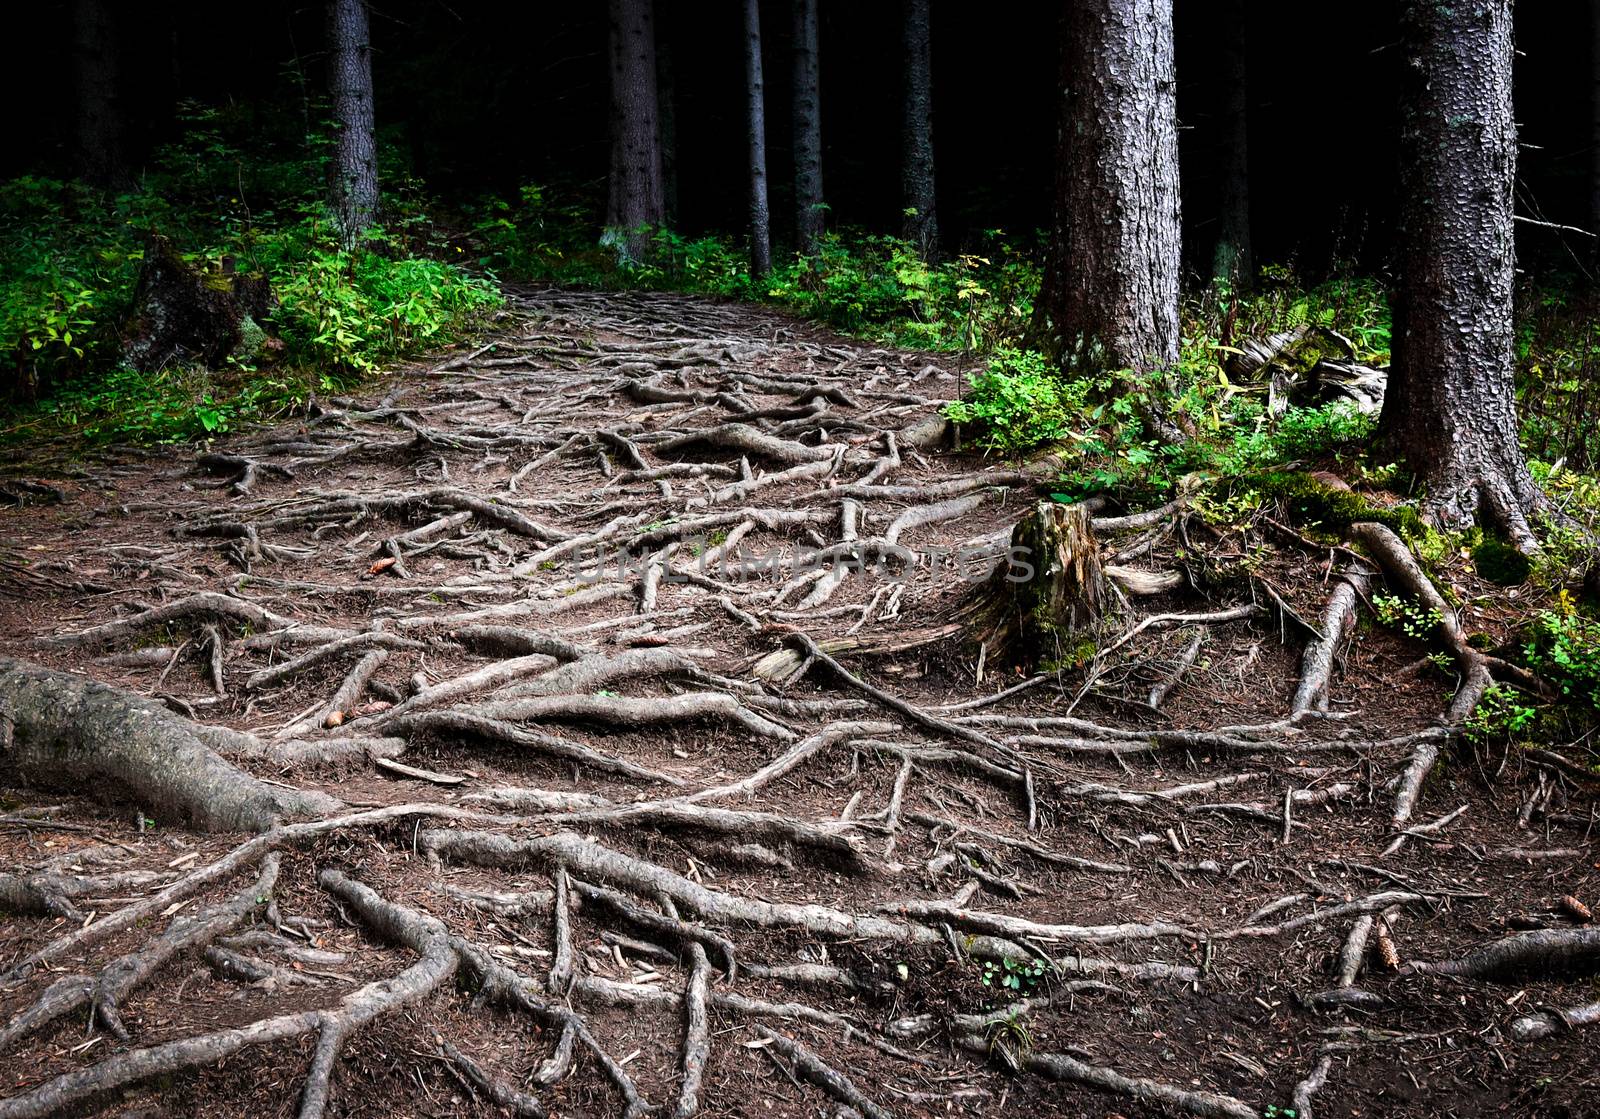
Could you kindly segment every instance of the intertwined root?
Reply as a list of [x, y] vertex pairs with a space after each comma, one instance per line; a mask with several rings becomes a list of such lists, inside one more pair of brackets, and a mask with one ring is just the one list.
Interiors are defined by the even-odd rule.
[[[1258, 1115], [1272, 1091], [1210, 1064], [1154, 1076], [1078, 1050], [1055, 1027], [1085, 1005], [1108, 1014], [1230, 989], [1229, 960], [1257, 943], [1307, 963], [1320, 944], [1333, 965], [1295, 983], [1305, 1013], [1359, 1014], [1394, 998], [1394, 975], [1499, 975], [1488, 964], [1521, 947], [1428, 953], [1419, 934], [1445, 908], [1483, 898], [1437, 866], [1396, 867], [1361, 844], [1437, 844], [1461, 814], [1410, 826], [1428, 774], [1491, 676], [1515, 670], [1472, 649], [1446, 607], [1442, 634], [1464, 682], [1448, 711], [1372, 723], [1342, 705], [1340, 668], [1376, 570], [1352, 559], [1333, 586], [1308, 596], [1236, 559], [1258, 547], [1191, 521], [1181, 503], [1125, 516], [1069, 514], [1094, 549], [1095, 641], [1022, 680], [972, 652], [952, 614], [1004, 561], [1035, 476], [966, 459], [931, 460], [957, 378], [930, 362], [753, 330], [745, 311], [663, 298], [546, 293], [529, 300], [523, 332], [395, 383], [376, 405], [331, 399], [296, 432], [271, 431], [200, 459], [204, 498], [150, 506], [172, 534], [109, 547], [129, 601], [119, 615], [60, 630], [0, 667], [0, 724], [10, 767], [34, 783], [88, 788], [152, 816], [250, 836], [190, 863], [99, 843], [0, 873], [0, 905], [43, 916], [7, 959], [0, 1054], [36, 1054], [84, 1023], [117, 1039], [6, 1093], [0, 1117], [69, 1113], [123, 1088], [297, 1037], [316, 1038], [300, 1091], [300, 1115], [338, 1109], [340, 1057], [357, 1035], [403, 1011], [423, 1019], [423, 1056], [471, 1092], [516, 1115], [541, 1115], [596, 1073], [620, 1114], [720, 1106], [730, 1048], [776, 1064], [786, 1081], [862, 1115], [909, 1114], [946, 1101], [898, 1075], [970, 1077], [978, 1094], [1015, 1072], [1200, 1115]], [[145, 1044], [129, 1009], [162, 974], [183, 967], [293, 1001], [248, 1022]], [[542, 1028], [536, 1067], [446, 1031], [437, 1018], [457, 999]], [[1443, 600], [1397, 539], [1365, 524], [1352, 534], [1386, 578], [1427, 605]], [[1335, 1039], [1272, 1070], [1301, 1114], [1354, 1043]], [[405, 955], [360, 980], [353, 955], [309, 943], [316, 921], [337, 919]], [[617, 1009], [669, 1023], [671, 1060], [635, 1059], [612, 1034]], [[1260, 709], [1212, 711], [1225, 681], [1264, 673], [1280, 665]], [[1552, 768], [1526, 818], [1561, 827], [1575, 775]], [[1585, 1006], [1522, 1014], [1512, 1034], [1538, 1039], [1594, 1020]], [[1580, 863], [1582, 847], [1476, 846], [1472, 859]], [[1001, 987], [940, 1001], [916, 986], [923, 967], [961, 984], [986, 975]], [[57, 670], [85, 653], [161, 702]], [[373, 770], [424, 784], [441, 802], [399, 803]], [[1560, 937], [1562, 957], [1588, 967], [1588, 937]], [[58, 822], [35, 813], [0, 821], [29, 835]], [[1319, 845], [1355, 834], [1359, 858], [1334, 859]], [[1290, 895], [1257, 880], [1293, 878]]]

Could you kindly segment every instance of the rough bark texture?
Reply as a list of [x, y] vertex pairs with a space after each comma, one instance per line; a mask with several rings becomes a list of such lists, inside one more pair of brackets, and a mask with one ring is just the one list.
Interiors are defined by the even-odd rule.
[[1512, 372], [1513, 203], [1516, 139], [1512, 107], [1512, 0], [1485, 0], [1469, 4], [1408, 3], [1403, 26], [1409, 61], [1403, 101], [1399, 283], [1394, 300], [1394, 358], [1379, 430], [1390, 446], [1426, 482], [1428, 511], [1449, 527], [1470, 524], [1480, 512], [1525, 547], [1533, 543], [1525, 520], [1538, 495], [1519, 449]]
[[330, 49], [330, 89], [337, 139], [334, 155], [332, 193], [340, 233], [346, 244], [352, 244], [372, 224], [378, 207], [379, 195], [376, 154], [370, 32], [365, 0], [330, 0], [328, 11], [328, 33]]
[[1063, 313], [1063, 348], [1099, 366], [1145, 370], [1168, 368], [1177, 362], [1180, 246], [1172, 0], [1082, 0], [1071, 6], [1066, 22], [1064, 69], [1068, 80], [1066, 196]]
[[332, 798], [266, 785], [224, 761], [195, 734], [195, 726], [155, 703], [75, 675], [47, 670], [16, 661], [0, 660], [0, 754], [28, 780], [44, 787], [72, 789], [122, 788], [131, 792], [140, 809], [156, 816], [175, 815], [208, 830], [262, 830], [286, 816], [322, 813], [338, 806]]
[[1213, 279], [1236, 285], [1249, 282], [1253, 274], [1248, 183], [1248, 142], [1247, 19], [1244, 0], [1222, 0], [1217, 9], [1217, 17], [1224, 25], [1223, 48], [1219, 63], [1225, 88], [1221, 110], [1221, 132], [1219, 148], [1219, 228], [1213, 262]]
[[798, 250], [807, 255], [815, 254], [825, 222], [821, 130], [817, 0], [793, 0], [793, 139], [795, 170], [796, 231]]
[[903, 236], [920, 247], [925, 256], [934, 256], [938, 242], [935, 198], [935, 180], [932, 132], [932, 97], [930, 0], [904, 0], [903, 39], [904, 63], [904, 117], [902, 133], [902, 191], [904, 207]]
[[76, 100], [76, 143], [79, 168], [87, 180], [103, 185], [115, 184], [126, 176], [122, 138], [122, 126], [117, 89], [117, 66], [114, 13], [108, 0], [74, 0], [71, 8], [73, 24], [73, 59]]
[[610, 22], [612, 150], [605, 242], [614, 246], [625, 260], [637, 261], [645, 257], [653, 227], [663, 224], [665, 211], [660, 140], [653, 0], [610, 0]]
[[677, 119], [677, 90], [675, 57], [664, 36], [657, 46], [658, 126], [661, 149], [663, 220], [669, 227], [676, 223], [678, 215]]
[[1078, 657], [1079, 637], [1102, 617], [1108, 598], [1104, 572], [1087, 507], [1043, 501], [1017, 523], [1011, 533], [1011, 563], [1000, 566], [960, 609], [972, 619], [987, 660], [999, 663], [1015, 661], [1029, 665]]
[[229, 271], [204, 272], [184, 261], [166, 238], [153, 233], [146, 237], [143, 261], [130, 316], [123, 328], [123, 361], [131, 368], [153, 372], [173, 361], [195, 361], [214, 366], [233, 354], [258, 359], [282, 345], [267, 336], [259, 325], [272, 310], [273, 301], [266, 278]]
[[759, 0], [744, 0], [744, 54], [746, 86], [751, 268], [753, 277], [767, 276], [771, 268], [770, 216], [767, 181], [764, 91]]

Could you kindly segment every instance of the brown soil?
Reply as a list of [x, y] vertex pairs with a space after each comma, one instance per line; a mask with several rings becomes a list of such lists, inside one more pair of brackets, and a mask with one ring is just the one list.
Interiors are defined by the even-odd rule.
[[[840, 539], [841, 486], [853, 483], [962, 385], [941, 357], [863, 348], [767, 311], [669, 296], [525, 293], [489, 348], [445, 355], [278, 427], [222, 440], [209, 450], [257, 464], [247, 494], [230, 488], [244, 468], [179, 452], [118, 451], [68, 464], [43, 447], [14, 473], [59, 488], [65, 500], [0, 508], [0, 652], [158, 698], [196, 720], [270, 736], [332, 695], [359, 652], [256, 691], [245, 678], [312, 647], [222, 621], [224, 695], [212, 688], [203, 617], [87, 646], [38, 643], [210, 590], [233, 594], [307, 626], [396, 632], [425, 646], [391, 650], [341, 728], [300, 735], [333, 739], [377, 722], [420, 671], [433, 686], [500, 658], [450, 640], [464, 612], [508, 609], [482, 621], [559, 634], [613, 657], [629, 648], [672, 647], [715, 676], [615, 680], [584, 694], [648, 697], [732, 689], [755, 712], [805, 738], [835, 719], [891, 721], [898, 730], [845, 738], [747, 797], [709, 803], [830, 825], [849, 817], [866, 870], [763, 840], [783, 864], [764, 866], [733, 850], [741, 838], [645, 826], [580, 825], [581, 834], [736, 897], [898, 917], [912, 903], [961, 898], [969, 910], [1055, 925], [1166, 922], [1186, 932], [1103, 944], [1045, 943], [1049, 956], [1198, 967], [1194, 981], [1119, 976], [983, 1031], [988, 1057], [958, 1048], [951, 1016], [989, 1012], [1079, 977], [967, 958], [977, 924], [918, 946], [710, 921], [751, 965], [832, 964], [855, 989], [713, 971], [712, 990], [841, 1014], [859, 1033], [769, 1017], [893, 1115], [1156, 1115], [1137, 1100], [1006, 1068], [1006, 1054], [1058, 1054], [1279, 1115], [1322, 1054], [1333, 1058], [1317, 1116], [1576, 1116], [1594, 1114], [1600, 1047], [1580, 1030], [1520, 1044], [1507, 1027], [1530, 1010], [1594, 1001], [1593, 975], [1482, 982], [1392, 971], [1371, 946], [1356, 984], [1372, 1005], [1319, 1009], [1354, 917], [1314, 922], [1278, 935], [1232, 935], [1275, 898], [1304, 895], [1263, 922], [1270, 925], [1392, 889], [1417, 893], [1390, 915], [1403, 960], [1440, 961], [1521, 929], [1577, 927], [1565, 897], [1600, 903], [1593, 784], [1515, 752], [1448, 744], [1410, 823], [1467, 812], [1388, 857], [1394, 781], [1455, 687], [1418, 645], [1364, 622], [1342, 653], [1328, 718], [1248, 733], [1245, 746], [1213, 739], [1113, 755], [1017, 740], [1023, 729], [967, 719], [995, 748], [911, 722], [816, 665], [791, 685], [753, 684], [752, 667], [797, 628], [819, 641], [854, 631], [868, 647], [838, 654], [845, 667], [921, 712], [983, 698], [1026, 677], [977, 662], [959, 635], [880, 655], [876, 645], [933, 633], [970, 585], [929, 556], [1003, 536], [1035, 497], [1027, 485], [974, 486], [975, 508], [900, 536], [920, 557], [898, 592], [884, 571], [851, 574], [825, 602], [803, 608], [807, 585], [772, 603], [779, 581], [661, 582], [653, 612], [639, 618], [643, 579], [628, 572], [612, 597], [587, 599], [566, 556], [511, 573], [547, 545], [480, 507], [437, 538], [399, 545], [408, 578], [378, 567], [385, 541], [460, 510], [437, 491], [467, 492], [567, 535], [634, 518], [606, 547], [653, 533], [641, 553], [656, 554], [680, 518], [750, 509], [749, 554], [790, 556]], [[413, 953], [378, 939], [316, 882], [319, 870], [338, 868], [394, 902], [431, 914], [543, 987], [555, 947], [549, 913], [515, 916], [468, 904], [460, 892], [550, 890], [550, 868], [433, 863], [418, 834], [446, 822], [403, 820], [286, 848], [274, 900], [280, 920], [309, 919], [299, 945], [339, 954], [310, 985], [225, 978], [195, 952], [180, 954], [121, 1006], [128, 1041], [91, 1028], [79, 1010], [0, 1053], [0, 1112], [38, 1086], [126, 1051], [314, 1007], [409, 967]], [[538, 728], [678, 778], [681, 788], [622, 777], [459, 733], [414, 734], [400, 761], [467, 779], [446, 787], [388, 774], [359, 756], [332, 766], [239, 762], [258, 777], [330, 793], [353, 808], [424, 802], [515, 812], [465, 798], [506, 786], [600, 795], [619, 804], [680, 796], [751, 775], [789, 747], [722, 719], [633, 726], [551, 721]], [[588, 1053], [553, 1086], [530, 1083], [560, 1031], [479, 999], [467, 975], [358, 1031], [339, 1058], [329, 1115], [504, 1115], [440, 1052], [440, 1037], [559, 1116], [620, 1114], [619, 1098]], [[1158, 713], [1143, 701], [1188, 643], [1188, 627], [1156, 627], [1107, 657], [966, 715], [1085, 718], [1105, 728], [1204, 731], [1283, 720], [1300, 676], [1304, 629], [1271, 611], [1211, 626], [1197, 660]], [[0, 969], [230, 851], [243, 837], [195, 833], [108, 788], [32, 788], [0, 758], [0, 872], [113, 843], [113, 870], [158, 870], [161, 882], [74, 902], [77, 918], [0, 913]], [[1216, 610], [1261, 598], [1266, 583], [1314, 626], [1342, 561], [1256, 525], [1219, 528], [1182, 514], [1132, 565], [1186, 572], [1186, 590], [1138, 600], [1105, 638], [1144, 614]], [[315, 1038], [308, 1034], [102, 1097], [87, 1114], [171, 1116], [296, 1115]], [[750, 1014], [712, 1007], [702, 1115], [838, 1115], [841, 1106], [761, 1044]], [[670, 1112], [677, 1098], [684, 1024], [677, 1005], [606, 1006], [574, 989], [563, 996], [650, 1103]], [[648, 932], [588, 903], [572, 919], [577, 974], [676, 995], [690, 972], [677, 943], [650, 959]], [[711, 491], [738, 480], [742, 452], [757, 475], [792, 467], [751, 449], [661, 442], [733, 421], [800, 448], [841, 447], [839, 469], [717, 503]], [[140, 949], [172, 918], [159, 916], [0, 985], [0, 1018], [23, 1012], [52, 980]], [[1011, 464], [909, 445], [878, 483], [923, 488], [954, 479], [1009, 480]], [[952, 835], [917, 818], [932, 816], [1124, 871], [1100, 871], [1046, 861], [969, 831], [952, 862]], [[944, 494], [861, 496], [861, 540]], [[1180, 799], [1119, 804], [1083, 787], [1147, 791], [1238, 775], [1249, 781]], [[1477, 602], [1466, 627], [1503, 639], [1505, 622], [1468, 571], [1449, 571], [1456, 600]], [[896, 819], [888, 814], [903, 762], [892, 746], [960, 750], [991, 767], [916, 758]], [[647, 468], [690, 462], [732, 468], [715, 478], [628, 479], [634, 453]], [[1280, 818], [1287, 792], [1343, 785], [1347, 794], [1298, 810], [1287, 843]], [[551, 820], [461, 824], [523, 839], [562, 830]], [[826, 714], [761, 707], [762, 697], [855, 703]], [[360, 508], [337, 500], [427, 492], [401, 508]], [[1027, 792], [994, 768], [1030, 774], [1038, 828], [1029, 833]], [[925, 1036], [891, 1036], [891, 1022], [931, 1013]], [[243, 877], [204, 890], [185, 913], [238, 891]], [[451, 702], [471, 714], [515, 687]], [[140, 666], [116, 658], [143, 649], [172, 652]], [[803, 525], [760, 524], [796, 510], [817, 513]], [[1123, 530], [1102, 540], [1115, 553], [1145, 530]], [[891, 1056], [865, 1039], [889, 1039], [914, 1060]], [[845, 391], [807, 402], [805, 384]]]

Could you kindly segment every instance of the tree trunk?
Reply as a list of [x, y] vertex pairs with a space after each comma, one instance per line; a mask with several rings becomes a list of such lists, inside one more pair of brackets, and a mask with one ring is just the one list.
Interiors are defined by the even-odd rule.
[[676, 225], [678, 218], [678, 189], [676, 109], [677, 101], [676, 72], [674, 55], [664, 38], [657, 46], [658, 113], [661, 156], [663, 208], [663, 223], [670, 228]]
[[1395, 293], [1393, 362], [1379, 430], [1389, 446], [1427, 485], [1426, 510], [1451, 528], [1469, 525], [1480, 512], [1524, 549], [1535, 546], [1526, 519], [1539, 497], [1519, 447], [1512, 371], [1513, 203], [1516, 139], [1512, 107], [1513, 50], [1511, 0], [1486, 0], [1450, 5], [1414, 0], [1406, 5], [1402, 28], [1409, 61], [1402, 104], [1398, 289]]
[[1034, 666], [1049, 663], [1075, 666], [1093, 655], [1093, 629], [1104, 614], [1110, 597], [1087, 506], [1041, 501], [1013, 528], [1008, 559], [956, 609], [978, 638], [986, 663]]
[[935, 201], [935, 178], [932, 133], [932, 98], [930, 0], [904, 0], [903, 38], [905, 86], [902, 169], [902, 191], [905, 211], [902, 232], [903, 237], [919, 247], [924, 256], [931, 259], [937, 253], [938, 237]]
[[801, 253], [807, 256], [816, 254], [825, 222], [821, 135], [817, 0], [793, 0], [793, 117], [797, 245]]
[[763, 279], [771, 270], [770, 219], [766, 163], [764, 92], [759, 0], [744, 0], [744, 14], [749, 174], [750, 246], [752, 277]]
[[78, 169], [86, 180], [107, 187], [126, 179], [118, 85], [115, 22], [114, 13], [108, 0], [74, 0], [72, 5], [74, 78], [76, 90], [76, 140]]
[[1244, 0], [1222, 0], [1216, 15], [1223, 24], [1223, 51], [1219, 61], [1224, 88], [1219, 143], [1219, 231], [1213, 259], [1213, 280], [1236, 287], [1248, 285], [1253, 275], [1248, 184], [1247, 70], [1247, 20]]
[[610, 30], [612, 125], [612, 163], [610, 171], [607, 228], [602, 242], [615, 246], [622, 261], [637, 262], [645, 257], [654, 228], [664, 223], [663, 173], [659, 131], [653, 0], [610, 0]]
[[1074, 0], [1066, 21], [1065, 71], [1069, 82], [1066, 139], [1064, 294], [1063, 349], [1094, 366], [1149, 371], [1174, 367], [1179, 353], [1178, 311], [1180, 244], [1172, 0]]
[[333, 201], [341, 239], [346, 246], [353, 245], [374, 221], [379, 202], [369, 24], [365, 0], [330, 0], [328, 11], [328, 33], [330, 45], [330, 90], [337, 135], [333, 167]]

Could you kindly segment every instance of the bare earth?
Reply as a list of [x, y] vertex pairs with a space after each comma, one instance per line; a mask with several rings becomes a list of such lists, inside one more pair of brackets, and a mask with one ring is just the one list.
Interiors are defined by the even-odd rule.
[[949, 613], [974, 586], [953, 557], [993, 556], [1043, 491], [1003, 461], [935, 449], [928, 422], [963, 383], [948, 359], [866, 348], [758, 309], [669, 296], [537, 292], [520, 296], [492, 343], [392, 376], [359, 400], [325, 400], [300, 422], [220, 441], [209, 455], [112, 453], [65, 469], [43, 450], [13, 472], [58, 490], [9, 488], [27, 503], [0, 507], [0, 653], [154, 697], [196, 722], [251, 732], [212, 745], [255, 778], [334, 797], [326, 817], [261, 833], [210, 833], [111, 787], [59, 789], [0, 754], [0, 897], [40, 911], [0, 917], [0, 1115], [390, 1116], [691, 1114], [716, 1115], [1253, 1115], [1384, 1116], [1595, 1115], [1600, 1033], [1561, 1026], [1537, 1041], [1513, 1036], [1540, 1009], [1593, 1002], [1598, 944], [1568, 962], [1472, 977], [1428, 970], [1526, 929], [1580, 930], [1600, 896], [1593, 782], [1554, 763], [1447, 744], [1409, 825], [1449, 822], [1395, 844], [1393, 783], [1435, 729], [1453, 686], [1413, 644], [1365, 625], [1340, 650], [1327, 712], [1288, 719], [1306, 648], [1344, 559], [1266, 527], [1219, 530], [1181, 512], [1097, 529], [1122, 567], [1183, 574], [1179, 589], [1137, 598], [1101, 638], [1102, 651], [1150, 615], [1232, 613], [1222, 620], [1156, 622], [1105, 655], [985, 704], [1030, 676], [978, 662]]

